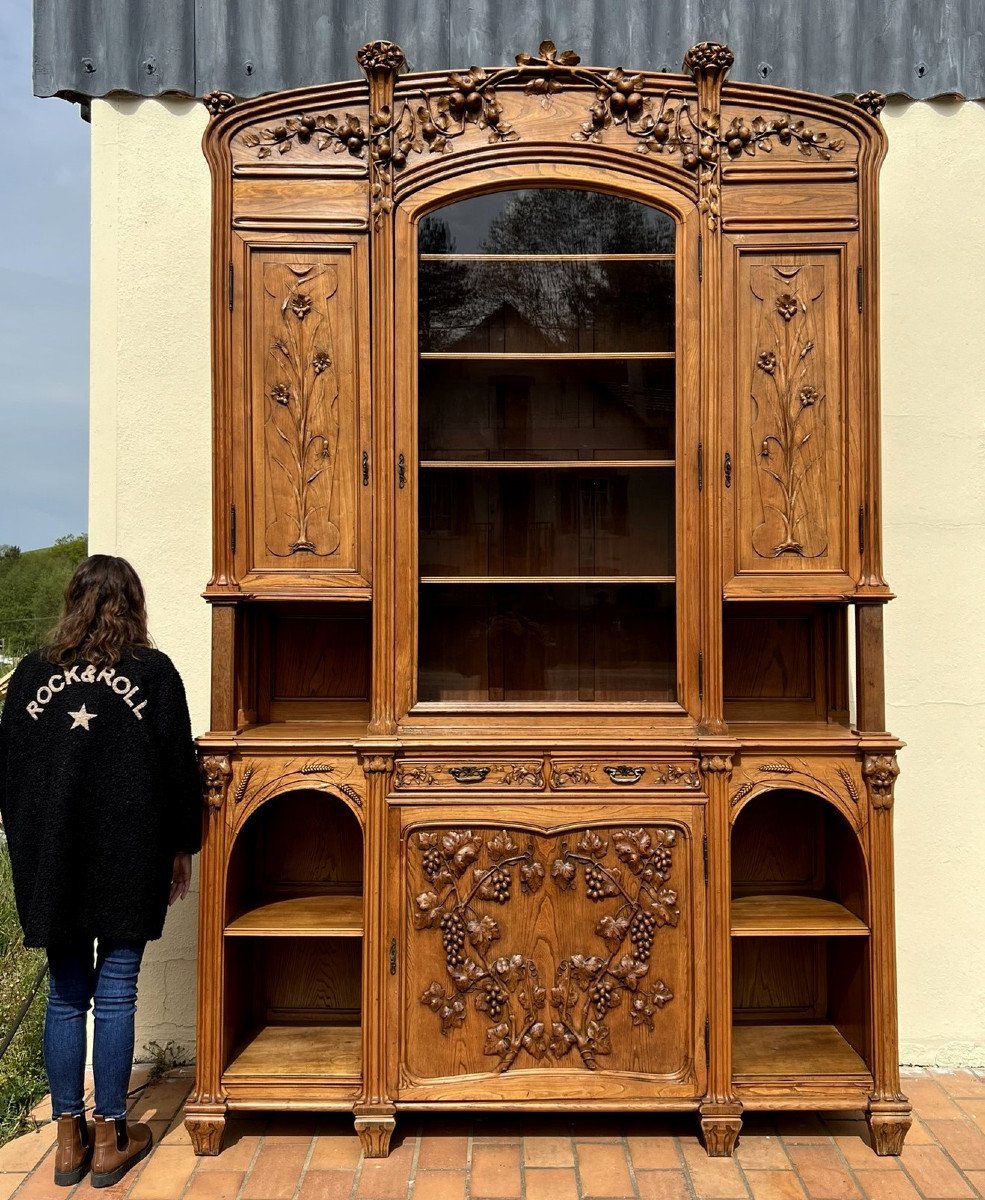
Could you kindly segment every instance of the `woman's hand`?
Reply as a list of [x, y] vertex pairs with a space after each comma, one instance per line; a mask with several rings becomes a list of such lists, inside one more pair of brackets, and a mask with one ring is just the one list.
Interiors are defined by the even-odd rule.
[[191, 879], [192, 865], [192, 855], [187, 853], [180, 853], [175, 856], [173, 867], [171, 885], [168, 905], [172, 905], [177, 899], [184, 899], [187, 895]]

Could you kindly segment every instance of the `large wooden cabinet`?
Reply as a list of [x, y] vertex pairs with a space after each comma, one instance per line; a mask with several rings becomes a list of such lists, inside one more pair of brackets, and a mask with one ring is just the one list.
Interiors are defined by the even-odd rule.
[[205, 595], [213, 614], [212, 730], [200, 739], [206, 805], [201, 897], [198, 1067], [187, 1123], [198, 1153], [217, 1153], [227, 1112], [246, 1109], [351, 1110], [367, 1154], [383, 1155], [402, 1108], [695, 1110], [710, 1154], [731, 1153], [746, 1109], [865, 1109], [878, 1153], [898, 1153], [910, 1119], [897, 1068], [891, 819], [898, 741], [884, 730], [879, 474], [875, 179], [885, 147], [874, 93], [854, 102], [725, 81], [732, 55], [719, 44], [691, 48], [682, 76], [589, 67], [547, 42], [509, 68], [405, 75], [399, 47], [378, 41], [358, 53], [367, 79], [240, 102], [215, 92], [204, 146], [213, 172], [214, 570]]

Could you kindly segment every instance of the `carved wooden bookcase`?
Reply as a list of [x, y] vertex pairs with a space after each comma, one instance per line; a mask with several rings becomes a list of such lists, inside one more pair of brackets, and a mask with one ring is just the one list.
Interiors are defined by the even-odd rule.
[[201, 903], [198, 1068], [187, 1124], [198, 1153], [217, 1153], [229, 1110], [351, 1110], [367, 1154], [384, 1156], [400, 1109], [695, 1110], [710, 1154], [731, 1154], [745, 1109], [866, 1109], [878, 1153], [898, 1153], [911, 1118], [898, 1082], [891, 809], [899, 742], [884, 730], [880, 521], [876, 185], [885, 145], [875, 93], [848, 102], [726, 80], [731, 52], [711, 43], [688, 50], [680, 76], [589, 67], [548, 41], [507, 68], [407, 75], [399, 47], [377, 41], [357, 55], [367, 79], [243, 101], [212, 93], [205, 149], [213, 173], [214, 567], [211, 731], [200, 740], [206, 804]]

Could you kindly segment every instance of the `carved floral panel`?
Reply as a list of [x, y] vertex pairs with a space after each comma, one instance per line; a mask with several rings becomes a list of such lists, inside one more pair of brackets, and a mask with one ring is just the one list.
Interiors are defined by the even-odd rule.
[[741, 253], [736, 274], [737, 338], [735, 361], [735, 471], [730, 483], [735, 506], [734, 551], [738, 573], [847, 573], [846, 532], [849, 491], [844, 392], [848, 343], [841, 257], [837, 250], [813, 256]]
[[330, 254], [259, 252], [253, 263], [254, 294], [252, 350], [254, 387], [252, 400], [254, 489], [252, 566], [256, 568], [357, 570], [358, 496], [357, 480], [358, 380], [355, 351], [353, 264], [348, 251]]
[[408, 835], [407, 993], [408, 1035], [403, 1057], [407, 1073], [417, 1080], [533, 1069], [608, 1070], [686, 1078], [693, 1067], [691, 1037], [691, 839], [685, 827], [670, 823], [582, 828], [552, 835], [516, 828], [430, 827]]

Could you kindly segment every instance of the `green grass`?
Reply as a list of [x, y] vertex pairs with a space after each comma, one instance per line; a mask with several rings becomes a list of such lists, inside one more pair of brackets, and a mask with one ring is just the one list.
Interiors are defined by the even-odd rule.
[[[43, 1024], [47, 986], [45, 982], [38, 991], [17, 1033], [0, 1062], [0, 1145], [35, 1126], [29, 1112], [49, 1091], [43, 1061]], [[14, 903], [10, 861], [5, 843], [0, 840], [0, 1040], [6, 1035], [44, 960], [44, 951], [25, 949]]]

